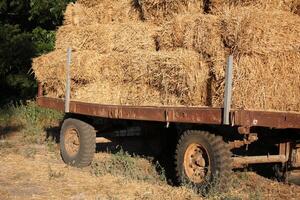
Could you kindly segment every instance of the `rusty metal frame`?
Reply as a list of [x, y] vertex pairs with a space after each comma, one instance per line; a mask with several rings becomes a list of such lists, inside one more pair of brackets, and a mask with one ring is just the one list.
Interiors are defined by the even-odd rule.
[[[70, 103], [70, 113], [99, 117], [116, 119], [139, 120], [146, 121], [169, 122], [188, 123], [207, 124], [222, 125], [223, 112], [222, 108], [198, 107], [156, 107], [134, 106], [106, 105], [87, 103], [72, 101]], [[235, 110], [231, 112], [231, 125], [237, 126], [250, 127], [257, 126], [284, 129], [289, 128], [300, 129], [300, 113], [276, 112], [250, 111], [244, 110]], [[39, 106], [57, 110], [64, 112], [64, 100], [62, 99], [39, 96], [37, 100]]]
[[257, 126], [284, 129], [289, 128], [294, 129], [299, 129], [300, 127], [300, 113], [286, 112], [279, 112], [273, 111], [275, 112], [267, 111], [261, 111], [241, 110], [234, 110], [236, 111], [232, 111], [232, 124], [237, 126], [252, 127], [259, 127]]
[[243, 168], [245, 165], [263, 163], [284, 163], [288, 162], [290, 155], [290, 143], [288, 142], [284, 143], [280, 143], [279, 146], [279, 154], [277, 155], [272, 155], [254, 156], [249, 156], [235, 157], [231, 158], [233, 159], [233, 168]]
[[252, 164], [256, 164], [261, 163], [259, 164], [266, 163], [284, 163], [288, 161], [288, 158], [284, 155], [265, 155], [263, 156], [249, 156], [235, 157], [231, 158], [233, 159], [233, 168], [242, 168], [246, 165]]
[[[216, 108], [210, 108], [202, 107], [204, 108], [192, 107], [156, 107], [134, 106], [105, 105], [70, 101], [70, 113], [74, 113], [84, 115], [107, 118], [118, 119], [139, 120], [146, 121], [169, 122], [194, 123], [213, 124], [222, 125], [222, 109]], [[57, 110], [64, 112], [64, 100], [55, 98], [45, 97], [38, 97], [37, 102], [39, 106]]]
[[[223, 125], [223, 108], [201, 107], [168, 107], [162, 106], [158, 107], [111, 105], [104, 105], [74, 101], [70, 101], [70, 113], [99, 117], [117, 119], [137, 120], [148, 121], [185, 123], [204, 124]], [[251, 127], [265, 127], [283, 129], [300, 129], [300, 113], [284, 112], [254, 111], [250, 110], [230, 110], [230, 126], [244, 127], [246, 131]], [[64, 112], [65, 110], [65, 102], [63, 99], [47, 97], [43, 96], [43, 88], [41, 82], [38, 85], [38, 93], [37, 102], [39, 106], [57, 110]]]

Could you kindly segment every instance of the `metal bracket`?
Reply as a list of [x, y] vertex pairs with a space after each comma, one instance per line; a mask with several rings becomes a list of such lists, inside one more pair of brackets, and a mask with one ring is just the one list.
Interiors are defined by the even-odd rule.
[[242, 147], [246, 145], [250, 145], [252, 143], [257, 141], [258, 139], [258, 137], [256, 133], [251, 133], [246, 136], [246, 134], [243, 140], [237, 140], [231, 141], [228, 143], [231, 149], [236, 149]]
[[230, 55], [228, 59], [228, 61], [226, 69], [225, 86], [224, 103], [223, 123], [225, 125], [230, 125], [230, 115], [232, 96], [232, 90], [233, 72], [233, 55]]
[[71, 54], [72, 50], [73, 49], [69, 48], [67, 50], [67, 57], [66, 74], [66, 85], [65, 102], [65, 113], [69, 113], [70, 111], [70, 86], [71, 82], [70, 77], [70, 72], [71, 58]]

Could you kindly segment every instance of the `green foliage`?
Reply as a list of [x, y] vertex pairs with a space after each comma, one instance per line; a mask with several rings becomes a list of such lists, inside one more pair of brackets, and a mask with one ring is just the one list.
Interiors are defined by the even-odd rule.
[[2, 0], [0, 3], [0, 82], [0, 91], [1, 97], [0, 102], [0, 106], [4, 105], [11, 102], [15, 102], [23, 99], [34, 98], [36, 91], [36, 82], [32, 73], [30, 73], [32, 58], [53, 50], [55, 41], [55, 31], [58, 26], [62, 24], [63, 14], [67, 4], [75, 0]]
[[36, 27], [38, 28], [33, 29], [32, 34], [32, 40], [34, 44], [37, 56], [38, 55], [44, 54], [53, 50], [54, 49], [55, 41], [55, 31], [42, 29], [41, 27]]
[[63, 10], [64, 12], [66, 5], [71, 1], [69, 0], [31, 0], [30, 3], [30, 16], [29, 20], [34, 21], [38, 24], [46, 24], [56, 26], [60, 24], [63, 18]]
[[3, 25], [0, 24], [0, 75], [6, 75], [10, 73], [27, 73], [28, 69], [31, 64], [31, 58], [35, 55], [35, 51], [31, 41], [31, 34], [27, 32], [22, 32], [18, 25], [11, 25], [7, 24]]
[[1, 96], [0, 101], [0, 105], [7, 103], [11, 100], [15, 99], [17, 100], [25, 96], [34, 94], [33, 90], [35, 89], [35, 82], [33, 76], [28, 73], [31, 66], [31, 59], [35, 54], [35, 49], [33, 43], [32, 45], [31, 33], [22, 31], [19, 25], [2, 24], [0, 23], [0, 90]]
[[115, 154], [112, 154], [111, 158], [106, 159], [93, 162], [91, 168], [91, 173], [96, 176], [102, 176], [106, 174], [110, 174], [116, 176], [120, 176], [131, 179], [136, 180], [150, 181], [154, 182], [161, 181], [166, 181], [166, 178], [164, 172], [161, 167], [158, 163], [152, 164], [147, 160], [141, 158], [137, 156], [132, 156], [122, 150], [121, 150]]
[[2, 0], [0, 3], [0, 12], [1, 16], [4, 16], [1, 19], [3, 23], [12, 24], [18, 24], [23, 27], [23, 26], [27, 28], [28, 24], [25, 23], [27, 22], [29, 17], [29, 13], [28, 11], [30, 10], [29, 3], [30, 0]]
[[30, 102], [25, 105], [15, 106], [8, 106], [5, 108], [0, 110], [0, 126], [11, 126], [22, 127], [21, 133], [23, 133], [24, 141], [30, 143], [43, 143], [46, 141], [46, 137], [44, 134], [44, 130], [59, 122], [63, 118], [63, 114], [59, 112], [52, 110], [38, 107], [35, 103]]

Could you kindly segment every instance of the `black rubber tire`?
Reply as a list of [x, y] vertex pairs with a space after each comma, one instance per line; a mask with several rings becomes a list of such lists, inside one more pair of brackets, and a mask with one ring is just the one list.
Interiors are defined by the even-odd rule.
[[[176, 148], [175, 159], [175, 164], [176, 178], [179, 184], [186, 184], [191, 186], [196, 189], [201, 193], [206, 193], [213, 187], [219, 186], [222, 190], [226, 190], [226, 185], [231, 173], [232, 169], [232, 163], [231, 152], [229, 146], [223, 141], [222, 137], [209, 133], [208, 132], [188, 130], [182, 134], [179, 140]], [[200, 183], [193, 183], [188, 177], [185, 172], [184, 165], [184, 156], [187, 149], [189, 145], [194, 143], [199, 144], [205, 148], [209, 157], [211, 175], [209, 177], [205, 177], [204, 181]]]
[[[96, 147], [96, 133], [95, 128], [85, 122], [81, 121], [81, 120], [69, 118], [70, 119], [65, 119], [62, 125], [60, 133], [60, 150], [63, 161], [67, 164], [76, 167], [81, 168], [86, 167], [90, 165], [93, 159]], [[76, 129], [79, 136], [79, 141], [80, 143], [78, 152], [74, 155], [73, 156], [69, 155], [65, 147], [65, 135], [66, 131], [71, 128]]]

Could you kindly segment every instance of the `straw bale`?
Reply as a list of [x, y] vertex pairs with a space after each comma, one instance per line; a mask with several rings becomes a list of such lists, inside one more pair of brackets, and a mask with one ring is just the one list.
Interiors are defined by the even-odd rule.
[[[45, 84], [45, 92], [50, 96], [59, 98], [64, 96], [65, 88], [64, 89], [65, 84], [66, 70], [65, 71], [66, 61], [66, 50], [57, 50], [33, 59], [32, 68], [38, 81], [39, 81]], [[105, 66], [112, 64], [112, 60], [106, 60], [110, 58], [100, 55], [95, 51], [83, 51], [79, 53], [72, 53], [72, 74], [71, 72], [72, 80], [72, 91], [76, 90], [79, 87], [84, 84], [87, 84], [97, 79], [98, 73], [102, 73], [97, 70], [97, 65]]]
[[133, 5], [131, 0], [120, 0], [116, 1], [102, 0], [100, 1], [77, 1], [77, 3], [70, 3], [66, 8], [64, 25], [68, 25], [70, 24], [80, 26], [84, 25], [88, 25], [98, 23], [122, 22], [132, 21], [136, 21], [140, 20], [140, 16], [141, 14], [139, 10]]
[[160, 24], [165, 20], [169, 20], [173, 18], [176, 14], [191, 13], [203, 13], [203, 0], [138, 0], [139, 4], [141, 8], [142, 16], [145, 20], [149, 20], [154, 22], [155, 23]]
[[80, 27], [69, 25], [60, 27], [57, 32], [55, 49], [66, 49], [67, 47], [71, 47], [76, 50], [95, 50], [101, 53], [106, 53], [110, 51], [126, 52], [130, 51], [141, 50], [155, 50], [156, 47], [154, 39], [155, 27], [150, 24], [142, 22], [129, 22], [125, 23], [96, 24]]
[[299, 0], [210, 0], [209, 3], [210, 11], [215, 14], [222, 13], [224, 8], [232, 7], [237, 6], [252, 6], [265, 10], [270, 10], [268, 11], [275, 10], [291, 11], [294, 6], [294, 5], [299, 4]]
[[[246, 55], [242, 56], [235, 61], [234, 68], [233, 100], [233, 107], [236, 108], [262, 110], [293, 111], [300, 111], [300, 98], [299, 94], [300, 88], [300, 52], [285, 52], [283, 53], [279, 53], [272, 55], [266, 55], [264, 56], [255, 54], [250, 56]], [[214, 97], [214, 106], [222, 106], [223, 102], [223, 86], [218, 90], [219, 94]]]
[[210, 77], [207, 82], [207, 105], [212, 105], [213, 101], [212, 97], [216, 94], [219, 85], [223, 82], [225, 74], [226, 54], [226, 50], [223, 44], [221, 36], [221, 22], [219, 17], [211, 15], [206, 14], [185, 14], [183, 15], [178, 15], [172, 20], [163, 24], [161, 29], [158, 34], [158, 38], [159, 48], [163, 50], [173, 50], [179, 48], [183, 48], [196, 51], [200, 53], [209, 65]]
[[[72, 58], [72, 93], [77, 100], [89, 98], [89, 102], [100, 103], [107, 103], [107, 100], [118, 97], [114, 102], [120, 102], [124, 104], [138, 105], [147, 103], [165, 105], [186, 105], [195, 106], [206, 105], [207, 92], [206, 92], [209, 75], [209, 70], [204, 60], [196, 52], [184, 50], [178, 50], [169, 52], [142, 51], [133, 53], [117, 53], [99, 54], [95, 51], [86, 51], [74, 52]], [[61, 49], [33, 60], [33, 69], [38, 80], [45, 83], [48, 88], [44, 89], [49, 93], [49, 89], [57, 88], [57, 91], [51, 91], [50, 95], [58, 95], [54, 97], [63, 97], [64, 88], [59, 88], [64, 81], [65, 74], [64, 67], [66, 62], [65, 53]], [[107, 84], [117, 88], [106, 90], [108, 94], [104, 94], [101, 89], [107, 87]], [[58, 84], [54, 87], [50, 87], [49, 84], [55, 84], [54, 81], [48, 84], [48, 80], [57, 80]], [[91, 83], [92, 85], [88, 91], [85, 87], [90, 87]], [[107, 82], [104, 85], [98, 82]], [[94, 86], [99, 83], [99, 88]], [[100, 89], [102, 92], [96, 92]]]
[[217, 76], [224, 76], [224, 64], [226, 63], [225, 54], [225, 50], [221, 36], [221, 19], [217, 16], [205, 14], [186, 14], [184, 15], [178, 15], [172, 20], [163, 24], [161, 29], [158, 34], [158, 38], [159, 48], [163, 50], [173, 50], [177, 48], [185, 48], [190, 50], [194, 50], [198, 52], [206, 58], [209, 63], [213, 66], [213, 73]]
[[76, 101], [80, 101], [90, 103], [98, 103], [112, 105], [136, 105], [157, 106], [161, 105], [161, 99], [159, 91], [152, 88], [147, 85], [143, 85], [129, 84], [124, 85], [113, 83], [110, 81], [97, 81], [93, 83], [88, 84], [83, 87], [78, 88], [74, 93], [72, 99]]
[[278, 10], [268, 11], [252, 7], [234, 7], [234, 8], [225, 10], [222, 15], [223, 27], [223, 40], [226, 46], [230, 48], [232, 53], [237, 54], [252, 54], [252, 53], [264, 55], [268, 55], [274, 53], [290, 51], [299, 51], [300, 47], [300, 18], [292, 13]]

